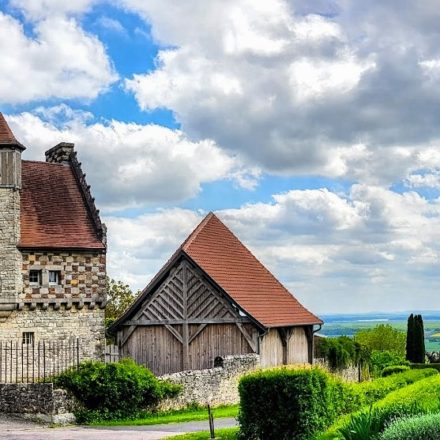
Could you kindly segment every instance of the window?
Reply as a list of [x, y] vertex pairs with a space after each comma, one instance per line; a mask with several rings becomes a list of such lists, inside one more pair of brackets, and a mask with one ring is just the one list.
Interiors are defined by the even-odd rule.
[[25, 345], [33, 345], [34, 341], [34, 332], [23, 332], [22, 337], [22, 344]]
[[30, 284], [39, 285], [41, 285], [41, 270], [30, 270], [29, 275], [29, 280]]
[[49, 273], [49, 284], [52, 285], [60, 285], [61, 275], [60, 271], [50, 270]]

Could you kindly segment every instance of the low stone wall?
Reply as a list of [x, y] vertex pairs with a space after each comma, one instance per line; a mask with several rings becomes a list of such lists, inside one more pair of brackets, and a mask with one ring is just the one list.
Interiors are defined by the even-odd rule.
[[223, 357], [223, 366], [205, 370], [185, 371], [160, 377], [183, 386], [183, 390], [181, 394], [175, 398], [164, 401], [160, 405], [160, 410], [178, 409], [183, 408], [191, 404], [207, 405], [208, 404], [215, 406], [219, 405], [234, 404], [239, 403], [238, 386], [239, 378], [245, 374], [259, 368], [260, 362], [259, 356], [255, 354], [250, 355], [230, 356]]
[[0, 413], [13, 415], [14, 416], [48, 423], [63, 424], [74, 423], [75, 419], [73, 412], [76, 404], [75, 399], [68, 394], [65, 390], [59, 389], [54, 389], [53, 383], [30, 383], [28, 384], [0, 384]]

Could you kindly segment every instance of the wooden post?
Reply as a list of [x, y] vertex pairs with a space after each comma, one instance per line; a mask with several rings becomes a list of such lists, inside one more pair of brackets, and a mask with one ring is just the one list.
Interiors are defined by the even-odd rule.
[[210, 432], [210, 440], [216, 440], [215, 437], [214, 421], [210, 406], [209, 404], [208, 407], [209, 424]]
[[185, 263], [182, 270], [183, 274], [183, 316], [184, 322], [182, 325], [182, 342], [183, 366], [183, 370], [190, 370], [189, 359], [189, 336], [188, 313], [188, 269]]

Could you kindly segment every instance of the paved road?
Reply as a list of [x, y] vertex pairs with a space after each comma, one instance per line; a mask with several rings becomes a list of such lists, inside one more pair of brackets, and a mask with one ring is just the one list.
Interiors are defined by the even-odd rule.
[[[0, 439], [27, 440], [138, 440], [160, 440], [176, 434], [181, 433], [209, 430], [207, 421], [176, 424], [124, 427], [116, 427], [100, 428], [76, 427], [50, 428], [45, 426], [19, 420], [7, 418], [0, 416]], [[235, 426], [236, 422], [235, 419], [229, 418], [224, 419], [217, 419], [215, 425], [219, 428]]]

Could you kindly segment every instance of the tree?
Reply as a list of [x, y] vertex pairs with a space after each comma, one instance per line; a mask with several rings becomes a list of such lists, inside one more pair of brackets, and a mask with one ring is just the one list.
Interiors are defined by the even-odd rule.
[[415, 344], [415, 340], [414, 336], [415, 325], [414, 316], [412, 313], [408, 318], [407, 328], [406, 349], [406, 359], [411, 362], [414, 362]]
[[423, 319], [421, 315], [415, 315], [411, 314], [408, 319], [407, 337], [406, 350], [406, 357], [408, 361], [415, 363], [425, 363], [425, 345], [424, 328]]
[[414, 319], [414, 363], [425, 363], [425, 349], [424, 328], [423, 319], [421, 315], [416, 315]]
[[124, 313], [132, 303], [138, 294], [134, 294], [128, 285], [120, 281], [116, 281], [107, 277], [107, 303], [105, 312], [106, 324], [106, 328], [110, 325]]
[[404, 356], [405, 354], [406, 337], [405, 332], [398, 330], [387, 324], [380, 324], [373, 328], [359, 331], [355, 336], [355, 341], [368, 348], [370, 352], [377, 351], [389, 351]]

